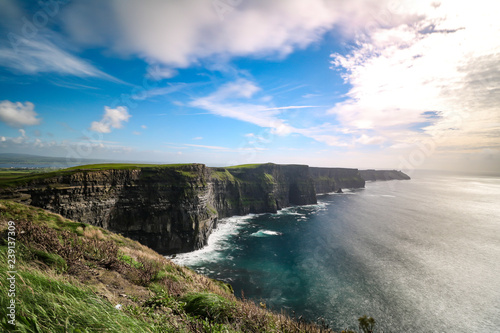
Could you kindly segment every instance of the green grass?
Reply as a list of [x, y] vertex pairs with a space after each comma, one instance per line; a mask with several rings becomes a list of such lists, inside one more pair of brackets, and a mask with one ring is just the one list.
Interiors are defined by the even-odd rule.
[[265, 164], [242, 164], [244, 165], [240, 165], [225, 167], [228, 169], [251, 169], [256, 168]]
[[32, 174], [46, 172], [53, 171], [53, 169], [49, 169], [45, 168], [41, 169], [30, 169], [8, 168], [0, 168], [0, 180], [5, 179], [17, 178], [20, 177]]
[[49, 253], [44, 251], [33, 249], [31, 249], [31, 252], [35, 260], [38, 260], [42, 262], [56, 270], [58, 273], [62, 273], [66, 271], [68, 267], [67, 264], [66, 260], [57, 254], [53, 253]]
[[276, 182], [274, 178], [271, 174], [265, 173], [264, 174], [264, 179], [266, 183], [271, 184], [276, 184]]
[[77, 172], [72, 170], [67, 171], [63, 170], [60, 170], [48, 172], [40, 173], [30, 173], [23, 175], [15, 177], [14, 176], [10, 177], [0, 177], [0, 187], [13, 187], [22, 186], [27, 184], [32, 181], [42, 179], [54, 177], [66, 174], [69, 175]]
[[[97, 296], [92, 290], [73, 281], [70, 283], [61, 276], [48, 274], [41, 271], [18, 269], [16, 280], [16, 332], [95, 332], [99, 331], [116, 332], [132, 331], [137, 332], [152, 332], [144, 326], [144, 321], [133, 318], [114, 308], [112, 304]], [[0, 326], [7, 331], [15, 328], [7, 322], [6, 309], [10, 300], [8, 297], [0, 297]], [[0, 273], [0, 281], [7, 281], [8, 274], [6, 264], [7, 260], [6, 256], [7, 248], [3, 245], [0, 249], [1, 268]], [[2, 284], [0, 288], [3, 296], [7, 295], [7, 284]]]
[[231, 182], [231, 183], [235, 183], [237, 180], [234, 175], [231, 174], [227, 169], [223, 169], [223, 171], [220, 170], [222, 169], [216, 169], [212, 170], [212, 175], [216, 177], [217, 179], [222, 180], [227, 180]]
[[160, 168], [179, 167], [186, 166], [192, 164], [144, 164], [122, 163], [111, 163], [107, 164], [94, 164], [78, 166], [73, 167], [65, 169], [63, 171], [70, 170], [108, 170], [112, 169], [121, 170], [130, 170], [144, 168]]
[[231, 321], [234, 315], [235, 305], [227, 300], [218, 295], [211, 293], [192, 293], [183, 297], [181, 300], [185, 302], [184, 309], [188, 314], [204, 319], [208, 319], [219, 323]]
[[142, 264], [141, 263], [137, 261], [133, 258], [127, 255], [121, 255], [118, 259], [127, 264], [133, 267], [137, 268], [141, 268], [142, 266]]

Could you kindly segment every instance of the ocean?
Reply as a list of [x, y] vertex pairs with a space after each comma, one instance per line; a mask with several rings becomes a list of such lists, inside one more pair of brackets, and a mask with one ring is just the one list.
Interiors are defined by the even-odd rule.
[[268, 308], [278, 311], [284, 309], [287, 313], [313, 321], [324, 320], [334, 329], [357, 328], [357, 318], [365, 314], [376, 319], [378, 329], [384, 332], [500, 332], [500, 177], [420, 173], [415, 173], [410, 181], [367, 182], [365, 189], [347, 190], [342, 194], [328, 194], [319, 196], [317, 205], [289, 207], [276, 213], [232, 217], [221, 220], [217, 230], [210, 236], [207, 247], [194, 252], [177, 255], [174, 261], [211, 277], [231, 283], [237, 296], [265, 303]]

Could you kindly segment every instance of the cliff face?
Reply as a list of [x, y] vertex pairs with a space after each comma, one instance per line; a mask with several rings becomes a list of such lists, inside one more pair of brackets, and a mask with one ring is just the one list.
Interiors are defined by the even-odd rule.
[[148, 167], [126, 170], [79, 170], [75, 172], [33, 181], [26, 188], [17, 190], [17, 196], [23, 198], [26, 203], [52, 211], [74, 220], [102, 227], [134, 239], [162, 253], [167, 254], [191, 251], [204, 246], [212, 229], [216, 227], [217, 218], [252, 213], [275, 212], [279, 209], [292, 205], [312, 204], [317, 202], [313, 183], [307, 166], [266, 164], [247, 168], [208, 168], [201, 164], [161, 167]]
[[409, 180], [410, 178], [409, 176], [404, 173], [400, 171], [394, 170], [360, 170], [361, 177], [365, 180], [368, 181], [375, 181], [398, 180]]
[[47, 179], [26, 191], [31, 197], [31, 205], [41, 207], [78, 221], [102, 227], [134, 239], [162, 253], [171, 253], [184, 252], [199, 248], [205, 244], [209, 234], [216, 225], [217, 213], [210, 205], [210, 187], [208, 183], [210, 173], [204, 165], [194, 164], [177, 167], [165, 168], [148, 168], [125, 170], [83, 171], [67, 176]]
[[293, 205], [316, 204], [316, 194], [313, 181], [309, 174], [309, 167], [305, 165], [286, 165], [264, 164], [257, 167], [247, 168], [214, 168], [212, 175], [212, 184], [214, 196], [213, 205], [221, 217], [236, 215], [244, 215], [250, 213], [261, 213], [268, 212], [273, 213], [280, 209]]
[[309, 167], [310, 174], [314, 182], [316, 193], [327, 193], [334, 192], [340, 189], [347, 188], [363, 188], [365, 185], [365, 180], [361, 176], [358, 169], [339, 168], [331, 168]]

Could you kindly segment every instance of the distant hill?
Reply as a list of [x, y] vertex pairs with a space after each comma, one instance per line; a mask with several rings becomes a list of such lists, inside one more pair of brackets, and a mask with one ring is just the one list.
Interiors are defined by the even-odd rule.
[[70, 159], [62, 157], [53, 157], [33, 155], [29, 154], [9, 153], [0, 153], [0, 167], [55, 167], [59, 168], [66, 167], [89, 164], [94, 164], [110, 162], [118, 162], [116, 161], [107, 160], [101, 159]]

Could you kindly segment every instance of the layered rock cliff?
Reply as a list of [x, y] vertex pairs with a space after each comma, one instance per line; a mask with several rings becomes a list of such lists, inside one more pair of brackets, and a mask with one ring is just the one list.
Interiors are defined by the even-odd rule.
[[410, 178], [409, 176], [404, 173], [400, 171], [394, 170], [375, 170], [372, 169], [368, 170], [361, 170], [359, 171], [362, 178], [367, 181], [377, 181], [398, 180], [409, 180]]
[[340, 168], [332, 168], [310, 167], [310, 174], [314, 182], [316, 193], [328, 193], [337, 191], [344, 188], [363, 188], [365, 185], [365, 180], [361, 176], [358, 169]]
[[317, 202], [313, 181], [309, 174], [309, 167], [305, 165], [278, 165], [269, 163], [256, 166], [237, 168], [213, 168], [211, 182], [213, 197], [213, 205], [221, 218], [236, 215], [245, 215], [249, 213], [273, 213], [280, 209], [293, 205], [313, 204]]
[[99, 226], [117, 232], [134, 239], [162, 253], [171, 253], [184, 252], [199, 248], [205, 245], [209, 234], [216, 225], [217, 213], [211, 205], [210, 172], [202, 163], [175, 167], [164, 167], [121, 170], [78, 170], [71, 174], [42, 180], [31, 185], [24, 192], [30, 194], [30, 204], [47, 209], [77, 221]]

